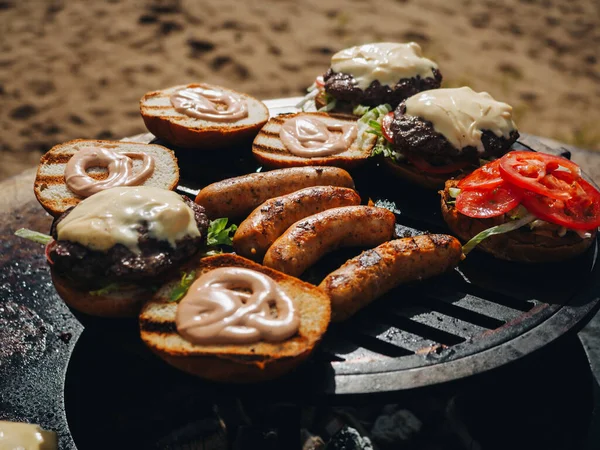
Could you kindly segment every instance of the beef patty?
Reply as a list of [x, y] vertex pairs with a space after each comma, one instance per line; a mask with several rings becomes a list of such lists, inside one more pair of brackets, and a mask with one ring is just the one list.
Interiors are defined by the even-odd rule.
[[379, 81], [375, 80], [364, 90], [357, 87], [355, 78], [351, 74], [334, 72], [330, 69], [324, 74], [325, 91], [337, 100], [352, 105], [350, 106], [363, 105], [374, 107], [383, 104], [389, 104], [394, 108], [405, 99], [423, 91], [440, 87], [442, 79], [442, 75], [435, 67], [433, 70], [434, 77], [430, 77], [422, 78], [418, 76], [410, 78], [400, 79], [396, 85], [392, 88], [386, 85], [381, 85]]
[[[140, 234], [138, 242], [141, 253], [137, 255], [122, 244], [117, 244], [105, 252], [91, 250], [80, 244], [64, 240], [56, 240], [49, 250], [48, 255], [53, 264], [53, 269], [59, 274], [67, 277], [74, 282], [90, 289], [104, 286], [108, 283], [117, 282], [134, 283], [146, 280], [155, 280], [199, 251], [205, 244], [209, 222], [202, 206], [196, 204], [187, 197], [182, 196], [187, 205], [193, 209], [196, 223], [201, 236], [195, 237], [186, 237], [175, 242], [177, 246], [173, 247], [166, 241], [160, 241], [149, 236], [147, 225], [142, 223], [138, 229]], [[57, 239], [57, 226], [74, 208], [70, 208], [54, 221], [51, 228], [51, 235]]]
[[513, 143], [519, 138], [518, 130], [513, 130], [508, 138], [497, 136], [491, 131], [483, 129], [481, 139], [486, 152], [480, 155], [475, 147], [469, 146], [459, 149], [453, 146], [444, 136], [436, 131], [432, 123], [417, 116], [405, 115], [406, 107], [403, 101], [395, 110], [393, 120], [390, 127], [394, 138], [394, 147], [403, 153], [415, 152], [433, 162], [459, 157], [470, 158], [477, 158], [500, 157], [510, 150]]

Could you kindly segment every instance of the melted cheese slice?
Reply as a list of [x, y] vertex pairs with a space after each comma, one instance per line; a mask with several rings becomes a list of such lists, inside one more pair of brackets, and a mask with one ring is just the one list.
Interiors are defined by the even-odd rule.
[[143, 224], [148, 230], [149, 236], [161, 241], [168, 241], [174, 248], [176, 241], [188, 236], [195, 237], [200, 235], [195, 219], [193, 210], [184, 202], [180, 195], [172, 191], [146, 186], [137, 187], [117, 187], [100, 192], [80, 202], [67, 217], [57, 224], [58, 239], [75, 242], [95, 251], [106, 251], [117, 244], [121, 244], [136, 253], [140, 252], [138, 245], [139, 232], [138, 228]]
[[436, 63], [422, 56], [422, 50], [418, 44], [412, 42], [407, 44], [395, 43], [376, 43], [353, 47], [341, 51], [333, 55], [331, 62], [331, 68], [334, 72], [351, 74], [355, 79], [358, 87], [364, 90], [374, 81], [378, 80], [380, 84], [392, 87], [396, 85], [399, 80], [418, 76], [422, 78], [433, 77], [433, 69], [438, 67]]
[[57, 450], [58, 446], [56, 433], [44, 430], [38, 425], [23, 423], [0, 421], [0, 449], [5, 450]]
[[467, 87], [452, 89], [438, 89], [426, 91], [415, 95], [406, 100], [406, 115], [416, 116], [432, 123], [436, 131], [444, 136], [455, 148], [460, 149], [469, 146], [476, 147], [481, 154], [485, 151], [481, 138], [483, 130], [489, 130], [499, 137], [509, 138], [511, 131], [516, 130], [516, 126], [512, 118], [512, 107], [508, 104], [496, 101], [491, 95], [486, 92], [478, 93]]

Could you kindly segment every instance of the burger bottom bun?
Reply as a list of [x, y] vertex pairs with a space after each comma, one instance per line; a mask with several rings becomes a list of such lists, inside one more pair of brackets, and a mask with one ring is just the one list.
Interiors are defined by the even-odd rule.
[[122, 318], [135, 317], [138, 315], [143, 304], [152, 297], [152, 292], [141, 287], [129, 288], [100, 295], [94, 295], [89, 292], [77, 288], [67, 279], [58, 275], [55, 271], [51, 269], [52, 280], [58, 294], [68, 306], [82, 313], [94, 316], [113, 318]]
[[426, 189], [432, 190], [443, 189], [445, 181], [454, 174], [427, 174], [418, 170], [413, 166], [406, 164], [394, 162], [388, 158], [384, 158], [384, 166], [389, 172], [397, 177], [418, 185]]
[[[596, 237], [597, 230], [592, 230], [590, 238], [582, 238], [574, 232], [568, 232], [564, 237], [552, 236], [533, 232], [524, 227], [507, 233], [488, 237], [475, 248], [491, 254], [497, 258], [505, 260], [535, 263], [563, 261], [579, 255], [588, 249]], [[465, 242], [469, 240], [480, 232], [504, 222], [504, 216], [484, 219], [477, 219], [468, 217], [460, 213], [451, 205], [446, 204], [452, 199], [449, 194], [449, 188], [454, 187], [458, 184], [458, 180], [449, 180], [441, 194], [441, 208], [443, 217], [453, 233]]]
[[252, 383], [271, 380], [278, 378], [294, 369], [310, 356], [312, 351], [308, 350], [303, 353], [292, 357], [258, 361], [252, 361], [241, 356], [233, 355], [219, 355], [185, 356], [173, 355], [155, 348], [150, 349], [166, 362], [176, 368], [192, 375], [201, 377], [208, 380], [227, 383]]

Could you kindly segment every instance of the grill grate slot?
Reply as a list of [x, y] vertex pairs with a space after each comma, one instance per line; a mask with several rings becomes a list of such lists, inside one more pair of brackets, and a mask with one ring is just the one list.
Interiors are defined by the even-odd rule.
[[421, 302], [424, 306], [428, 306], [432, 309], [443, 314], [453, 317], [490, 330], [496, 329], [505, 324], [506, 322], [468, 309], [465, 309], [455, 304], [442, 301], [432, 297], [422, 297]]
[[355, 320], [356, 327], [361, 333], [370, 335], [378, 339], [407, 350], [411, 353], [426, 347], [434, 346], [439, 344], [438, 342], [423, 338], [423, 337], [398, 328], [386, 322], [384, 317], [380, 317], [361, 315]]
[[326, 336], [320, 347], [320, 351], [325, 353], [328, 355], [335, 355], [334, 361], [363, 362], [367, 363], [384, 359], [389, 359], [389, 357], [380, 353], [375, 352], [360, 346], [342, 337], [338, 334], [331, 333]]
[[531, 302], [511, 297], [502, 293], [495, 291], [470, 283], [460, 283], [460, 285], [455, 287], [457, 291], [464, 292], [473, 296], [508, 307], [509, 308], [525, 312], [530, 311], [535, 305]]
[[377, 312], [377, 320], [393, 326], [401, 330], [406, 331], [415, 335], [422, 336], [424, 339], [449, 346], [458, 344], [465, 341], [465, 337], [449, 332], [421, 321], [415, 320], [395, 311], [389, 311], [381, 310]]
[[469, 311], [479, 314], [500, 322], [500, 326], [507, 322], [511, 321], [522, 315], [522, 311], [518, 310], [472, 295], [462, 292], [442, 290], [437, 285], [431, 289], [427, 288], [426, 295], [440, 302], [448, 303]]
[[342, 326], [338, 329], [342, 337], [366, 349], [379, 354], [391, 357], [399, 357], [413, 354], [413, 352], [393, 344], [388, 341], [379, 339], [372, 334], [377, 335], [376, 330], [361, 327], [357, 328], [348, 326]]

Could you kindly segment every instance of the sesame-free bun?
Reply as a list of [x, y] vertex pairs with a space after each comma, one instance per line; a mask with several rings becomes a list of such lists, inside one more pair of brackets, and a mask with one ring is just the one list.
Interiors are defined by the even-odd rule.
[[[72, 192], [67, 186], [65, 180], [65, 170], [67, 162], [79, 150], [90, 147], [97, 147], [106, 148], [118, 153], [136, 152], [149, 154], [154, 158], [155, 162], [154, 172], [141, 185], [173, 190], [177, 187], [179, 180], [179, 168], [173, 151], [160, 145], [135, 143], [119, 141], [77, 139], [55, 146], [41, 157], [34, 183], [34, 192], [42, 207], [52, 215], [56, 217], [63, 213], [69, 208], [75, 206], [84, 198]], [[105, 168], [94, 168], [87, 173], [94, 179], [101, 180], [107, 178], [109, 171]], [[133, 159], [133, 175], [142, 169], [142, 161], [138, 159]]]
[[55, 271], [51, 269], [51, 275], [56, 291], [64, 302], [70, 307], [80, 312], [88, 315], [109, 318], [120, 318], [135, 317], [138, 315], [142, 305], [152, 297], [152, 291], [141, 286], [133, 286], [120, 289], [104, 294], [100, 294], [96, 295], [77, 287], [70, 281], [66, 278], [59, 275]]
[[140, 326], [141, 338], [150, 349], [168, 363], [179, 369], [194, 375], [214, 381], [246, 383], [266, 380], [278, 377], [291, 370], [307, 359], [325, 332], [330, 321], [330, 299], [324, 292], [315, 286], [268, 268], [236, 255], [230, 254], [223, 254], [215, 256], [202, 258], [189, 266], [187, 271], [195, 270], [196, 279], [207, 272], [220, 267], [240, 267], [258, 271], [272, 278], [291, 298], [299, 314], [300, 326], [297, 334], [282, 342], [272, 343], [261, 341], [252, 344], [236, 345], [196, 345], [186, 340], [177, 333], [175, 320], [178, 304], [169, 300], [169, 293], [178, 282], [179, 278], [165, 284], [143, 308], [140, 315]]
[[[269, 111], [263, 103], [254, 97], [219, 86], [193, 83], [193, 84], [175, 86], [162, 90], [150, 92], [144, 95], [140, 101], [140, 111], [145, 124], [148, 130], [157, 137], [177, 147], [204, 150], [215, 149], [250, 143], [269, 118]], [[170, 100], [171, 95], [182, 89], [199, 87], [229, 92], [239, 96], [248, 103], [248, 117], [233, 122], [218, 122], [198, 119], [176, 111]]]
[[318, 157], [304, 157], [293, 154], [286, 148], [279, 136], [281, 128], [286, 121], [300, 115], [313, 117], [326, 123], [341, 122], [351, 124], [357, 124], [356, 117], [350, 115], [319, 112], [303, 112], [301, 113], [283, 114], [271, 118], [264, 127], [260, 130], [253, 143], [252, 148], [253, 155], [260, 163], [273, 168], [281, 168], [316, 165], [321, 166], [335, 166], [348, 169], [361, 165], [370, 157], [372, 149], [376, 141], [376, 136], [358, 131], [357, 137], [347, 150], [333, 155]]

